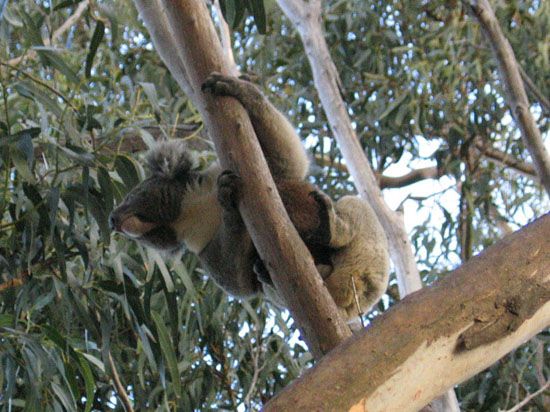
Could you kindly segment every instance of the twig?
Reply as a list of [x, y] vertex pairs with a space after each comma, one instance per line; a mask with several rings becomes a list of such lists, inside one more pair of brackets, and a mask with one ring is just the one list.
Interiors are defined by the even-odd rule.
[[[8, 98], [7, 88], [4, 83], [4, 79], [1, 70], [0, 72], [0, 83], [2, 87], [2, 93], [4, 108], [5, 115], [5, 119], [7, 130], [8, 136], [11, 132], [11, 123], [9, 115], [9, 111]], [[9, 79], [9, 74], [8, 76], [8, 81]]]
[[113, 360], [111, 352], [109, 350], [108, 359], [110, 368], [112, 372], [112, 377], [114, 385], [118, 395], [122, 402], [126, 411], [127, 412], [134, 412], [133, 406], [123, 385], [122, 384]]
[[75, 106], [60, 92], [56, 89], [49, 85], [45, 82], [21, 70], [10, 63], [6, 63], [0, 62], [0, 66], [1, 65], [16, 71], [17, 73], [22, 75], [26, 77], [32, 81], [46, 88], [53, 93], [59, 97], [76, 112], [77, 110]]
[[515, 412], [519, 411], [522, 407], [529, 403], [532, 399], [543, 393], [545, 391], [550, 387], [550, 381], [547, 381], [540, 389], [535, 392], [529, 395], [519, 403], [512, 408], [505, 411], [500, 410], [498, 411], [507, 412]]
[[478, 139], [475, 144], [475, 147], [479, 150], [481, 154], [503, 165], [514, 169], [521, 173], [526, 175], [530, 177], [538, 177], [534, 167], [531, 164], [519, 161], [508, 154], [502, 151], [495, 149]]
[[24, 280], [19, 278], [14, 278], [16, 279], [11, 279], [5, 282], [0, 284], [0, 292], [2, 292], [8, 289], [18, 287], [23, 285], [24, 284]]
[[[34, 264], [31, 268], [24, 270], [15, 276], [18, 276], [5, 282], [0, 284], [0, 293], [8, 289], [21, 286], [31, 277], [33, 272], [39, 268], [43, 267], [48, 268], [59, 280], [61, 277], [60, 275], [53, 266], [53, 263], [58, 260], [54, 256], [43, 261], [38, 262]], [[77, 252], [71, 252], [64, 256], [64, 260], [68, 260], [80, 254]]]
[[[379, 184], [380, 189], [395, 188], [401, 188], [405, 186], [410, 185], [425, 179], [439, 179], [444, 173], [436, 166], [432, 166], [413, 170], [405, 175], [394, 177], [383, 175], [378, 173], [374, 173]], [[344, 173], [349, 173], [347, 166], [341, 163], [331, 163], [329, 159], [322, 155], [319, 154], [314, 157], [322, 166], [331, 166]]]
[[517, 64], [523, 81], [529, 90], [533, 95], [539, 102], [543, 109], [546, 115], [550, 115], [550, 102], [542, 93], [537, 87], [532, 80], [527, 74], [521, 65]]
[[[78, 6], [74, 13], [70, 16], [65, 21], [52, 35], [51, 39], [44, 39], [44, 46], [50, 46], [56, 41], [80, 19], [87, 8], [89, 4], [89, 0], [83, 0]], [[17, 57], [10, 60], [8, 62], [9, 65], [18, 65], [25, 57], [30, 58], [34, 58], [36, 55], [36, 51], [30, 50], [28, 54]]]
[[365, 326], [360, 306], [356, 287], [355, 280], [354, 276], [351, 276], [351, 281], [352, 287], [354, 294], [354, 299], [359, 319], [360, 319], [361, 324], [362, 328], [365, 328]]
[[493, 222], [495, 222], [498, 228], [503, 236], [513, 233], [514, 229], [510, 226], [506, 220], [499, 212], [495, 204], [491, 203], [489, 206], [489, 215]]
[[249, 406], [247, 407], [250, 409], [251, 398], [254, 392], [260, 373], [265, 366], [265, 362], [260, 368], [259, 365], [259, 358], [262, 351], [261, 341], [257, 346], [257, 350], [253, 350], [251, 342], [250, 345], [252, 354], [252, 358], [254, 370], [253, 376], [250, 385], [249, 389], [244, 399], [244, 403]]

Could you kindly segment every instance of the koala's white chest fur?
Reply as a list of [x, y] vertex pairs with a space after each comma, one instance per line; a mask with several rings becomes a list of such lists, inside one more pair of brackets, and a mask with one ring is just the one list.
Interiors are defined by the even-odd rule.
[[217, 200], [217, 195], [213, 185], [204, 185], [189, 189], [189, 193], [185, 198], [181, 208], [181, 212], [179, 217], [174, 223], [172, 227], [176, 232], [178, 239], [183, 241], [189, 251], [198, 254], [202, 251], [215, 235], [222, 222], [222, 210]]

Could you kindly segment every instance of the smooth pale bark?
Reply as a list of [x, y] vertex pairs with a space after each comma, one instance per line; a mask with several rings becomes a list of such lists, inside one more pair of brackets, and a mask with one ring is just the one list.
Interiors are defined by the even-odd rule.
[[465, 1], [471, 10], [478, 22], [493, 51], [498, 64], [501, 82], [504, 86], [505, 98], [514, 118], [520, 129], [523, 140], [532, 158], [537, 173], [546, 192], [550, 195], [550, 157], [543, 141], [541, 134], [531, 113], [529, 103], [520, 71], [513, 49], [501, 30], [499, 23], [490, 4], [487, 0], [479, 0], [477, 1]]
[[[205, 125], [216, 146], [216, 150], [223, 167], [232, 170], [243, 177], [242, 201], [239, 207], [248, 230], [259, 253], [270, 272], [274, 283], [300, 328], [303, 336], [314, 356], [318, 359], [350, 335], [350, 330], [341, 318], [335, 304], [317, 272], [309, 253], [289, 219], [279, 197], [246, 111], [235, 99], [228, 97], [217, 97], [201, 92], [200, 88], [209, 74], [215, 71], [229, 74], [229, 65], [226, 61], [209, 12], [203, 0], [162, 0], [158, 2], [160, 9], [156, 11], [149, 1], [137, 0], [138, 8], [147, 12], [149, 16], [144, 15], [145, 24], [154, 32], [153, 39], [159, 51], [165, 48], [164, 59], [171, 62], [169, 68], [175, 67], [179, 75], [189, 87], [189, 96], [201, 114]], [[175, 49], [179, 60], [171, 54]]]
[[467, 379], [486, 368], [503, 356], [550, 325], [550, 213], [501, 240], [448, 275], [431, 287], [423, 289], [409, 296], [374, 321], [372, 327], [342, 344], [324, 358], [313, 368], [266, 404], [264, 411], [302, 410], [312, 411], [316, 410], [385, 411], [415, 411], [450, 387]]
[[179, 57], [177, 45], [172, 32], [170, 31], [168, 19], [165, 9], [161, 7], [161, 0], [134, 0], [136, 7], [148, 30], [156, 50], [175, 80], [187, 96], [193, 101], [196, 99], [195, 90], [191, 85], [185, 71], [185, 67], [182, 61]]

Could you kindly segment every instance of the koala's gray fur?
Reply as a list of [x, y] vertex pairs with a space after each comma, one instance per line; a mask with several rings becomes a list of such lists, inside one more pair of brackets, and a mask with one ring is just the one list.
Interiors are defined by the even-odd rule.
[[[247, 232], [237, 206], [239, 193], [240, 178], [229, 171], [222, 172], [217, 163], [204, 171], [198, 170], [196, 162], [182, 142], [172, 141], [160, 144], [146, 156], [151, 175], [130, 192], [122, 203], [111, 213], [111, 223], [114, 229], [144, 244], [164, 251], [173, 252], [186, 248], [197, 255], [205, 269], [222, 289], [235, 296], [245, 297], [264, 292], [280, 302]], [[248, 112], [257, 136], [288, 213], [311, 252], [323, 278], [337, 305], [349, 320], [368, 310], [378, 301], [387, 288], [389, 264], [387, 238], [371, 207], [358, 197], [346, 196], [334, 203], [324, 194], [305, 180], [309, 165], [306, 154], [292, 125], [264, 96], [256, 86], [244, 80], [213, 73], [203, 86], [203, 91], [237, 98]]]

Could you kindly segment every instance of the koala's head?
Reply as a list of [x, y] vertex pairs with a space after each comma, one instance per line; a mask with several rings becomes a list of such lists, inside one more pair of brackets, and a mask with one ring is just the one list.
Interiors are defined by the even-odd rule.
[[181, 249], [183, 242], [174, 229], [174, 224], [180, 215], [185, 194], [189, 187], [200, 179], [200, 174], [196, 169], [196, 163], [183, 142], [179, 141], [171, 141], [158, 144], [155, 148], [150, 150], [146, 157], [146, 163], [149, 170], [149, 176], [128, 193], [123, 201], [110, 215], [110, 224], [112, 229], [155, 249], [170, 252], [175, 252]]

